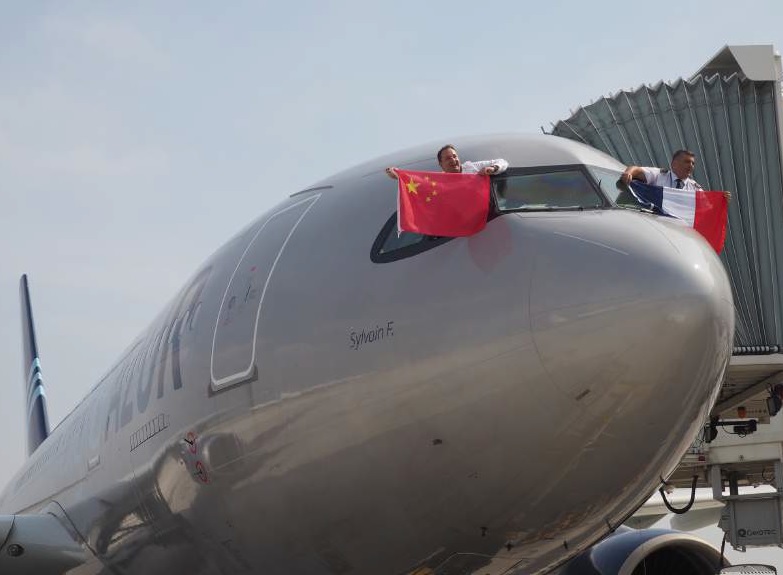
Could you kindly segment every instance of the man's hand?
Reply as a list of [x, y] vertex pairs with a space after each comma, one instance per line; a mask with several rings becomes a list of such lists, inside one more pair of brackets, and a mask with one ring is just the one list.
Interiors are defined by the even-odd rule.
[[488, 176], [497, 173], [498, 169], [498, 165], [493, 165], [489, 166], [486, 166], [479, 171], [479, 174]]
[[396, 180], [398, 179], [398, 175], [396, 172], [396, 168], [394, 167], [387, 167], [385, 171], [388, 176], [393, 179]]
[[629, 185], [632, 180], [636, 179], [643, 182], [645, 181], [645, 174], [644, 169], [638, 166], [630, 165], [624, 171], [621, 175], [620, 179], [625, 185]]
[[732, 195], [730, 191], [724, 191], [723, 193], [725, 198], [726, 198], [727, 203], [731, 203], [730, 202], [732, 198]]

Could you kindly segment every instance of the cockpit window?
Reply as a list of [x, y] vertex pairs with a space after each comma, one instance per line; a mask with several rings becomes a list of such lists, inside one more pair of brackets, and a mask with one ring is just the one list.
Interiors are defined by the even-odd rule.
[[604, 194], [614, 203], [621, 207], [631, 207], [637, 209], [641, 207], [628, 188], [620, 182], [621, 171], [601, 167], [589, 166], [587, 168], [598, 183]]
[[492, 189], [498, 212], [523, 211], [547, 211], [602, 208], [609, 206], [582, 169], [575, 167], [569, 169], [510, 170], [506, 174], [492, 178]]
[[453, 238], [430, 236], [407, 232], [398, 233], [397, 226], [397, 216], [395, 212], [386, 223], [377, 237], [371, 249], [371, 260], [376, 263], [385, 263], [409, 257], [423, 252], [440, 245]]
[[[531, 168], [512, 168], [503, 174], [491, 178], [492, 194], [489, 219], [508, 212], [576, 210], [610, 208], [612, 195], [601, 185], [601, 190], [596, 184], [601, 178], [593, 173], [594, 181], [584, 165], [569, 165]], [[413, 256], [448, 242], [453, 238], [430, 236], [405, 232], [397, 234], [397, 214], [393, 213], [373, 242], [370, 255], [372, 262], [381, 263], [394, 261]], [[619, 173], [614, 176], [614, 182], [619, 178]]]

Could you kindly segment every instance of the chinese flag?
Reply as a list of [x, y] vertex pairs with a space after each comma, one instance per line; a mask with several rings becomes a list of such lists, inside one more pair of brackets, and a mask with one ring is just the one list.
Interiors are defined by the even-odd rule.
[[486, 224], [489, 208], [489, 176], [474, 174], [407, 171], [398, 169], [398, 230], [428, 235], [450, 237], [470, 236], [482, 230]]

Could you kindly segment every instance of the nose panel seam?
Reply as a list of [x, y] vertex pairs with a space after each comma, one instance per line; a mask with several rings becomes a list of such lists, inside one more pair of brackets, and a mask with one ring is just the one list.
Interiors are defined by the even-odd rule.
[[556, 235], [573, 239], [610, 250], [618, 253], [622, 255], [629, 256], [628, 252], [626, 252], [617, 248], [598, 242], [577, 236], [560, 232], [554, 232], [555, 236]]

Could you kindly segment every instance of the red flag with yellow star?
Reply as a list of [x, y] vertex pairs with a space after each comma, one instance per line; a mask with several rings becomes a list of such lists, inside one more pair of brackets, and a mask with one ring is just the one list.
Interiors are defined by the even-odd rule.
[[489, 208], [489, 176], [476, 174], [407, 171], [398, 169], [398, 230], [436, 236], [453, 237], [470, 236], [482, 230], [486, 224]]

